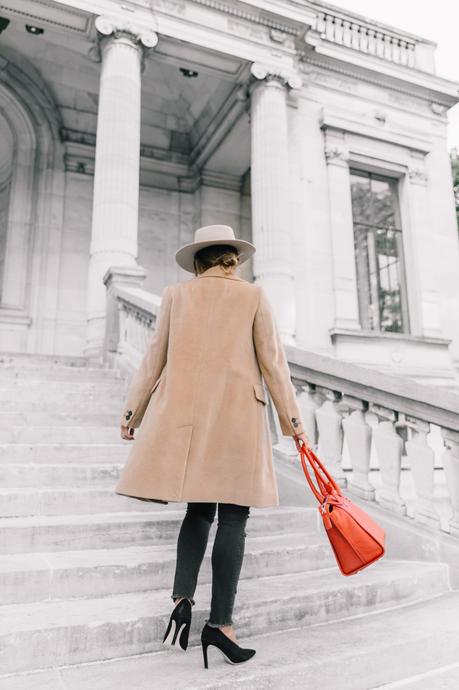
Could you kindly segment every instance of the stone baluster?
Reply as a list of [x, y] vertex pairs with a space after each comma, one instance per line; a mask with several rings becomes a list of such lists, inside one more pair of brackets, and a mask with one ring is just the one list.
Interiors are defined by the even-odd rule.
[[449, 494], [452, 511], [451, 517], [449, 521], [450, 534], [459, 538], [459, 432], [448, 429], [443, 429], [441, 431], [445, 446], [445, 451], [442, 458]]
[[369, 52], [369, 35], [368, 30], [365, 26], [360, 26], [360, 50], [363, 52]]
[[393, 410], [370, 402], [369, 410], [377, 416], [378, 424], [373, 433], [373, 437], [381, 475], [381, 486], [376, 492], [376, 500], [383, 506], [401, 515], [406, 515], [407, 511], [405, 503], [400, 494], [401, 466], [401, 460], [403, 448], [403, 441], [396, 429], [397, 414]]
[[342, 44], [343, 42], [343, 23], [342, 19], [338, 17], [333, 17], [333, 40], [335, 43]]
[[335, 28], [334, 19], [331, 15], [326, 15], [325, 25], [325, 32], [327, 40], [332, 41], [334, 41], [335, 37]]
[[410, 429], [411, 437], [405, 444], [416, 494], [416, 503], [414, 511], [414, 519], [418, 522], [436, 528], [440, 528], [440, 517], [434, 505], [434, 467], [435, 455], [433, 449], [428, 446], [427, 435], [430, 430], [430, 425], [425, 421], [401, 414], [399, 420], [399, 424], [405, 424]]
[[374, 29], [369, 28], [368, 31], [368, 52], [372, 54], [376, 54], [376, 33]]
[[349, 414], [342, 421], [347, 446], [352, 464], [352, 474], [347, 483], [349, 488], [357, 495], [367, 500], [375, 500], [375, 488], [369, 480], [372, 430], [366, 420], [365, 413], [368, 408], [368, 403], [352, 396], [344, 395], [339, 406]]
[[353, 22], [352, 24], [351, 22], [351, 45], [353, 49], [360, 50], [361, 48], [361, 37], [360, 28], [359, 24]]
[[408, 62], [408, 46], [407, 42], [401, 39], [400, 40], [400, 63], [404, 66], [406, 66]]
[[298, 392], [298, 402], [304, 423], [305, 432], [313, 449], [317, 448], [318, 434], [317, 427], [316, 414], [317, 410], [320, 405], [315, 385], [299, 381], [293, 378], [291, 378]]
[[346, 487], [346, 480], [342, 466], [343, 435], [342, 420], [342, 415], [338, 405], [342, 395], [339, 392], [317, 386], [317, 392], [323, 395], [325, 399], [322, 405], [317, 409], [316, 416], [318, 431], [318, 457], [325, 465], [327, 469], [340, 486]]
[[258, 250], [253, 259], [253, 270], [255, 281], [261, 283], [271, 301], [281, 336], [284, 342], [295, 344], [296, 318], [290, 211], [291, 207], [289, 175], [287, 97], [288, 89], [299, 88], [302, 84], [299, 76], [254, 62], [251, 67], [252, 82], [247, 86], [250, 97], [252, 235]]
[[393, 55], [392, 52], [393, 43], [392, 42], [392, 37], [388, 34], [384, 34], [384, 39], [383, 37], [384, 45], [384, 55], [385, 59], [390, 60], [392, 60]]
[[343, 45], [350, 47], [352, 46], [352, 25], [350, 21], [348, 20], [343, 20], [342, 23], [342, 41]]
[[95, 24], [100, 40], [101, 67], [96, 143], [92, 225], [88, 278], [87, 327], [87, 338], [85, 353], [90, 358], [101, 359], [105, 337], [106, 294], [102, 278], [111, 265], [135, 266], [137, 257], [137, 239], [140, 155], [141, 97], [141, 70], [144, 51], [156, 45], [158, 38], [155, 33], [105, 17], [97, 17]]
[[392, 60], [397, 63], [400, 63], [400, 40], [394, 37], [393, 39], [392, 46]]
[[377, 31], [375, 32], [376, 42], [376, 55], [379, 57], [384, 58], [384, 35], [381, 31]]
[[326, 22], [326, 16], [324, 13], [320, 12], [317, 16], [316, 26], [316, 30], [319, 34], [324, 35], [325, 35], [327, 23]]

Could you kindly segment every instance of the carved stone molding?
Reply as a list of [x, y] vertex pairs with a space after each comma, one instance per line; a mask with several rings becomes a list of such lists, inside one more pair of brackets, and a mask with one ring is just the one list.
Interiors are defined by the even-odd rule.
[[[302, 74], [309, 74], [312, 69], [322, 70], [326, 73], [332, 73], [341, 75], [357, 84], [365, 83], [377, 86], [384, 89], [388, 93], [390, 98], [394, 94], [401, 94], [404, 98], [411, 97], [419, 103], [419, 110], [423, 111], [426, 104], [425, 100], [419, 93], [407, 83], [398, 87], [395, 82], [381, 73], [364, 72], [360, 66], [347, 64], [344, 68], [341, 63], [328, 61], [322, 56], [312, 52], [302, 57], [301, 53], [298, 53], [299, 59], [299, 69]], [[444, 108], [445, 112], [451, 107], [451, 103], [446, 100], [444, 102], [436, 101], [435, 109]], [[345, 81], [342, 88], [347, 88]]]
[[441, 116], [446, 114], [447, 108], [445, 105], [437, 102], [432, 102], [430, 107], [431, 107], [432, 112], [436, 115], [440, 115]]
[[408, 176], [411, 182], [424, 185], [427, 184], [428, 178], [427, 174], [424, 168], [420, 167], [409, 167], [408, 170]]
[[217, 10], [225, 14], [236, 16], [247, 21], [274, 29], [286, 34], [296, 36], [298, 32], [296, 22], [283, 18], [275, 19], [274, 14], [270, 14], [262, 12], [253, 12], [241, 5], [229, 2], [224, 2], [220, 0], [191, 0], [195, 4], [200, 5]]
[[343, 146], [331, 145], [327, 145], [324, 150], [325, 157], [328, 164], [335, 164], [348, 165], [349, 159], [349, 151]]

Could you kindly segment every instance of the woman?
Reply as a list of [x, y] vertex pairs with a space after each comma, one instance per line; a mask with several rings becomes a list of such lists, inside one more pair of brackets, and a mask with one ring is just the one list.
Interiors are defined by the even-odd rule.
[[141, 425], [115, 489], [116, 493], [154, 502], [187, 502], [187, 510], [178, 535], [176, 568], [171, 598], [175, 604], [163, 641], [174, 645], [178, 635], [181, 648], [186, 651], [197, 579], [218, 504], [218, 524], [212, 552], [212, 596], [210, 614], [201, 633], [204, 664], [208, 669], [207, 646], [213, 645], [219, 648], [228, 662], [235, 663], [247, 661], [256, 651], [239, 647], [233, 627], [232, 614], [245, 547], [245, 528], [251, 507], [279, 506], [278, 491], [272, 456], [271, 436], [266, 410], [267, 401], [262, 376], [267, 385], [278, 414], [282, 434], [293, 438], [298, 446], [307, 441], [287, 362], [271, 307], [263, 288], [238, 276], [234, 270], [255, 252], [254, 244], [235, 238], [232, 227], [212, 224], [195, 230], [194, 241], [177, 250], [176, 259], [181, 267], [195, 275], [192, 279], [168, 286], [164, 290], [153, 336], [129, 388], [121, 422], [121, 437], [132, 442], [134, 430]]

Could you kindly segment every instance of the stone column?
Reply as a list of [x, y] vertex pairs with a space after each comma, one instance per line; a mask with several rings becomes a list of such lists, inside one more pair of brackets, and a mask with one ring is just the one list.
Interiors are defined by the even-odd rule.
[[327, 163], [331, 230], [332, 248], [332, 259], [334, 282], [335, 314], [334, 327], [338, 329], [360, 329], [354, 243], [354, 237], [349, 164], [349, 156], [343, 132], [325, 126], [325, 156]]
[[284, 342], [295, 344], [296, 316], [291, 233], [288, 145], [287, 94], [289, 88], [299, 88], [302, 80], [295, 74], [285, 74], [255, 62], [251, 67], [252, 81], [248, 88], [250, 96], [252, 239], [257, 249], [253, 259], [253, 270], [255, 281], [263, 285], [272, 304], [281, 337]]
[[412, 307], [411, 332], [417, 335], [441, 337], [439, 297], [435, 269], [432, 264], [432, 243], [434, 239], [430, 214], [428, 191], [428, 180], [423, 157], [413, 157], [412, 164], [407, 171], [407, 194], [410, 218], [409, 229], [409, 239], [404, 233], [404, 240], [408, 247], [413, 268], [412, 274], [408, 276], [408, 289], [415, 297], [415, 303]]
[[95, 166], [92, 226], [88, 280], [88, 294], [87, 305], [88, 321], [85, 354], [92, 358], [101, 359], [105, 334], [106, 294], [103, 277], [110, 266], [135, 266], [137, 255], [140, 149], [141, 103], [141, 78], [143, 54], [145, 49], [156, 45], [158, 38], [154, 32], [143, 33], [134, 26], [104, 17], [98, 17], [95, 24], [100, 36], [100, 50], [102, 65], [100, 79]]

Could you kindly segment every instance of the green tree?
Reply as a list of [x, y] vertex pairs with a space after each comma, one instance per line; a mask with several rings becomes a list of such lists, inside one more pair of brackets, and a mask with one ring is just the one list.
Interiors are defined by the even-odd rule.
[[450, 152], [450, 157], [452, 170], [453, 182], [453, 186], [455, 199], [456, 211], [456, 215], [459, 231], [459, 154], [457, 148], [453, 148]]

